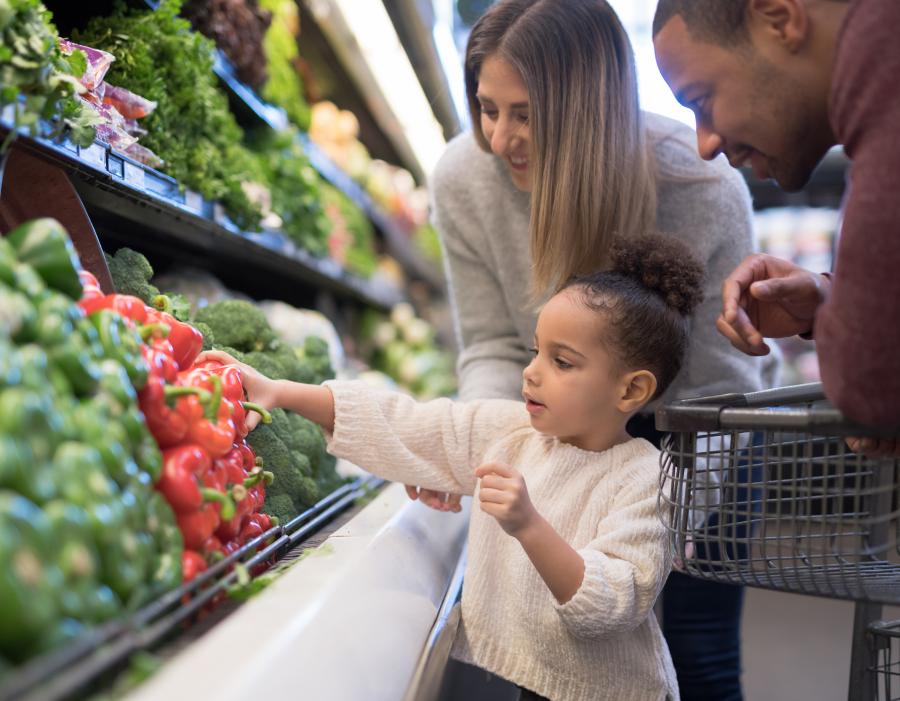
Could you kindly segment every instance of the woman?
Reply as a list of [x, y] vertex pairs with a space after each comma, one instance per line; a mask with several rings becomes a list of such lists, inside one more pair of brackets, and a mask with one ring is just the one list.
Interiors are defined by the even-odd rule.
[[[611, 236], [656, 230], [682, 240], [707, 267], [705, 299], [695, 313], [688, 355], [683, 369], [665, 395], [628, 427], [632, 435], [656, 438], [652, 413], [658, 403], [685, 397], [761, 389], [774, 383], [778, 360], [753, 358], [737, 353], [715, 329], [721, 280], [752, 250], [751, 211], [747, 186], [723, 158], [707, 164], [696, 155], [693, 131], [671, 120], [640, 112], [632, 49], [617, 16], [604, 0], [500, 0], [474, 25], [466, 51], [465, 78], [473, 131], [453, 139], [433, 175], [434, 220], [444, 246], [446, 270], [460, 348], [460, 398], [521, 397], [521, 367], [527, 364], [535, 326], [537, 305], [571, 276], [607, 266]], [[741, 699], [739, 629], [743, 589], [695, 580], [673, 572], [663, 593], [663, 624], [684, 699]], [[418, 496], [430, 505], [456, 511], [456, 501], [443, 502], [438, 495], [424, 491]]]

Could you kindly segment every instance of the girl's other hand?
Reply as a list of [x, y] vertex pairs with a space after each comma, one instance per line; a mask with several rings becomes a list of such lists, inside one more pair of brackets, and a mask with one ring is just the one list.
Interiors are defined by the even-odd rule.
[[482, 510], [497, 519], [500, 525], [509, 535], [519, 538], [534, 521], [538, 515], [530, 499], [525, 481], [521, 474], [513, 468], [497, 463], [487, 463], [476, 469], [475, 474], [481, 481], [478, 493]]
[[404, 485], [407, 493], [410, 499], [420, 501], [430, 508], [443, 512], [450, 512], [457, 513], [461, 511], [461, 496], [456, 494], [445, 493], [418, 487], [414, 485]]

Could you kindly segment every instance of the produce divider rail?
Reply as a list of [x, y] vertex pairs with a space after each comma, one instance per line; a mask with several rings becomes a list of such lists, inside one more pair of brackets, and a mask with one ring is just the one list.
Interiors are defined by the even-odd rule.
[[[298, 547], [337, 515], [385, 483], [381, 478], [366, 476], [340, 487], [286, 524], [276, 526], [247, 543], [235, 552], [177, 589], [165, 594], [124, 620], [109, 622], [59, 650], [31, 661], [0, 685], [0, 698], [4, 701], [53, 701], [75, 697], [93, 682], [122, 666], [133, 653], [154, 647], [213, 600], [239, 581], [239, 572], [231, 566], [239, 564], [247, 571], [270, 560], [289, 559]], [[268, 540], [273, 541], [258, 552], [257, 547]]]
[[[154, 238], [210, 255], [232, 266], [237, 264], [247, 273], [277, 276], [269, 281], [269, 296], [277, 297], [277, 282], [286, 283], [289, 287], [323, 288], [366, 305], [387, 309], [403, 299], [401, 291], [387, 284], [368, 281], [351, 274], [331, 260], [316, 258], [276, 232], [247, 233], [240, 230], [224, 215], [220, 206], [189, 190], [182, 192], [174, 179], [117, 153], [98, 141], [83, 149], [66, 140], [60, 143], [18, 134], [15, 147], [25, 149], [64, 168], [73, 177], [73, 182], [96, 224], [126, 224], [113, 227], [123, 242], [141, 246], [152, 245]], [[8, 109], [0, 117], [0, 139], [8, 132], [12, 123]]]

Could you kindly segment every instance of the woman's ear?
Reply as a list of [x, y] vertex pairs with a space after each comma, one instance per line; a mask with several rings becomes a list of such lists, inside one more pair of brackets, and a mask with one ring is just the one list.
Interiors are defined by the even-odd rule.
[[647, 370], [639, 370], [628, 373], [623, 377], [622, 390], [616, 407], [624, 414], [631, 414], [637, 412], [640, 408], [651, 400], [656, 391], [658, 384], [655, 375]]

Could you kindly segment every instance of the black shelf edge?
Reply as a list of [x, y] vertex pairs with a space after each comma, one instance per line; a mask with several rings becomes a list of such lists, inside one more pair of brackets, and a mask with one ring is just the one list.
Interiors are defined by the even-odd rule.
[[[387, 310], [405, 297], [399, 290], [388, 284], [365, 280], [346, 271], [334, 261], [314, 257], [277, 231], [245, 232], [236, 227], [226, 216], [221, 206], [188, 189], [182, 190], [173, 178], [134, 161], [97, 141], [87, 147], [79, 147], [64, 139], [58, 143], [39, 137], [28, 136], [20, 132], [16, 139], [18, 146], [61, 166], [74, 177], [73, 182], [96, 224], [107, 223], [123, 233], [118, 237], [139, 247], [153, 238], [165, 243], [186, 244], [199, 254], [212, 254], [223, 263], [261, 274], [274, 274], [284, 283], [300, 284], [312, 289], [326, 289], [343, 298]], [[7, 114], [0, 114], [0, 134], [8, 132], [12, 124]], [[277, 285], [273, 285], [274, 298], [283, 298]]]

